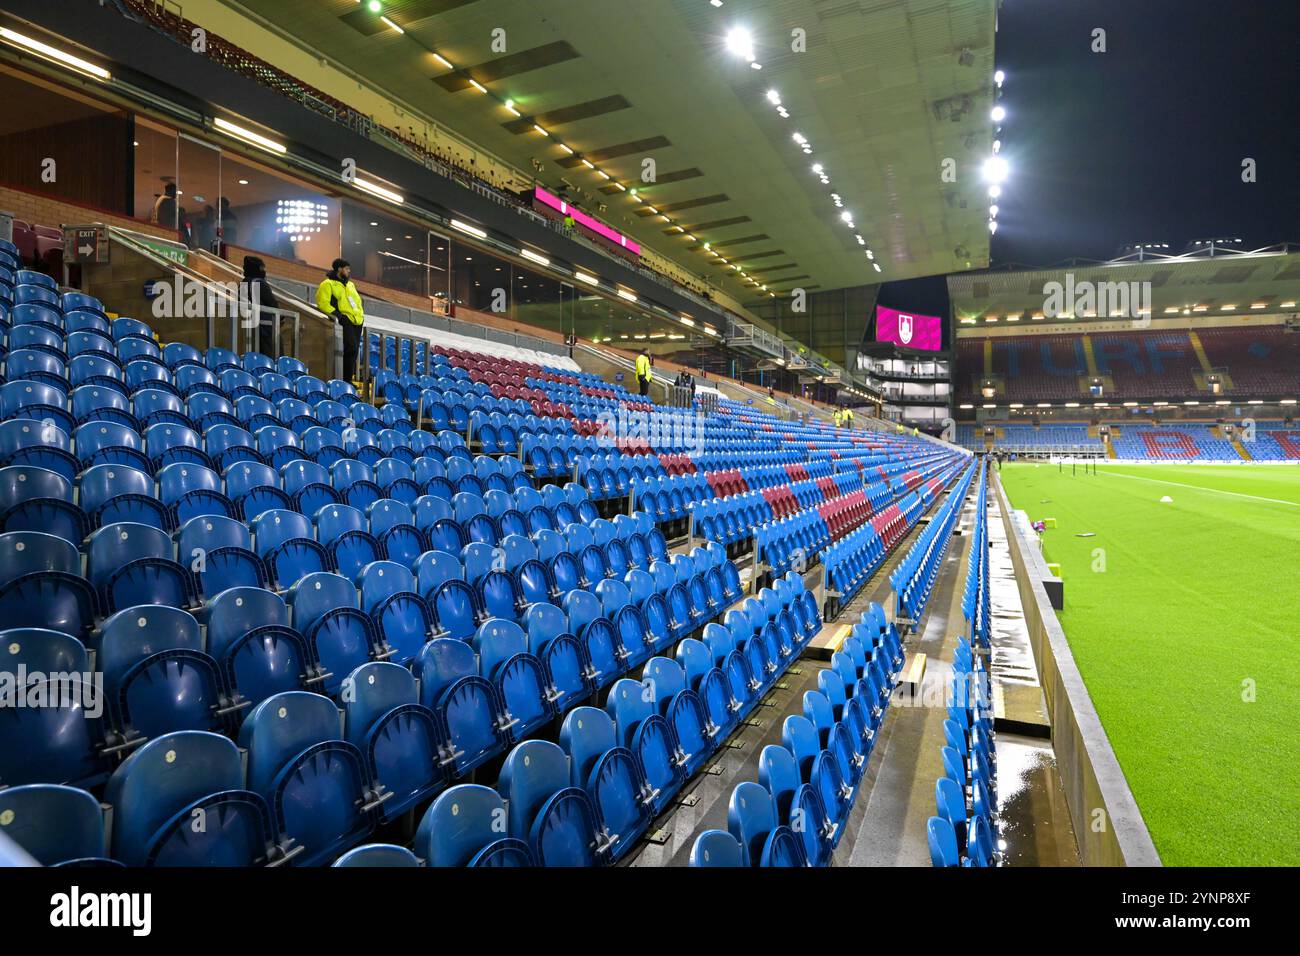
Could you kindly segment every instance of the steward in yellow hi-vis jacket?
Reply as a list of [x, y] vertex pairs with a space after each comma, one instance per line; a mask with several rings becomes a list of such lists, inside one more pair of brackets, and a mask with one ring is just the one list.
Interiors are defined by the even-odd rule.
[[343, 333], [343, 380], [350, 381], [356, 378], [357, 354], [363, 337], [364, 315], [361, 297], [351, 279], [350, 263], [343, 259], [335, 259], [329, 272], [317, 288], [316, 305], [319, 310], [339, 322]]
[[638, 355], [635, 362], [635, 373], [639, 387], [639, 394], [644, 397], [648, 395], [651, 378], [651, 363], [648, 355], [643, 349]]

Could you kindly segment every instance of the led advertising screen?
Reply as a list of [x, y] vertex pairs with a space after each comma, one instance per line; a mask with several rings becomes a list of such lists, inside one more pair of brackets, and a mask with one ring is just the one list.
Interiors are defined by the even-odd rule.
[[884, 306], [877, 306], [876, 321], [876, 341], [893, 343], [906, 348], [933, 351], [942, 351], [942, 319], [938, 317], [898, 311]]

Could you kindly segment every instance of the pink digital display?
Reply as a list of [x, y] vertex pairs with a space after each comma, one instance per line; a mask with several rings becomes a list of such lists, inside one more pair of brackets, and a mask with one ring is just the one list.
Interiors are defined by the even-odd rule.
[[906, 348], [933, 351], [942, 351], [942, 332], [943, 320], [938, 317], [898, 311], [884, 306], [877, 306], [876, 323], [876, 341], [893, 343]]
[[535, 187], [533, 193], [536, 201], [550, 207], [567, 216], [572, 216], [575, 223], [636, 255], [640, 253], [640, 244], [607, 226], [540, 187]]

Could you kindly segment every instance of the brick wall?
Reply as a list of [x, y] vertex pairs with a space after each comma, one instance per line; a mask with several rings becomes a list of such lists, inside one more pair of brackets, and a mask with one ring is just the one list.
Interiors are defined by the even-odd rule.
[[135, 230], [162, 238], [176, 239], [176, 230], [163, 229], [154, 224], [115, 214], [93, 207], [73, 203], [48, 195], [0, 183], [0, 210], [12, 213], [15, 218], [34, 224], [59, 227], [65, 225], [98, 222]]

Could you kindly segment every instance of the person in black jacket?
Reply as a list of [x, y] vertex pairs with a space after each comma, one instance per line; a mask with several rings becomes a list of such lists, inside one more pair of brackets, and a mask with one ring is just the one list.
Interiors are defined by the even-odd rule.
[[[264, 309], [276, 309], [280, 307], [273, 290], [267, 281], [264, 260], [255, 256], [245, 256], [243, 263], [244, 273], [243, 281], [245, 285], [249, 302], [254, 304], [256, 316], [250, 316], [250, 321], [256, 321], [258, 328], [258, 351], [274, 358], [279, 357], [274, 354], [273, 316]], [[282, 328], [282, 335], [287, 331]], [[282, 350], [286, 343], [282, 342]]]

